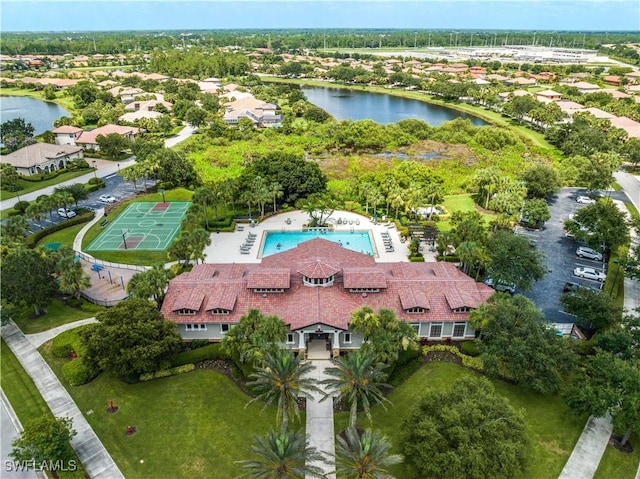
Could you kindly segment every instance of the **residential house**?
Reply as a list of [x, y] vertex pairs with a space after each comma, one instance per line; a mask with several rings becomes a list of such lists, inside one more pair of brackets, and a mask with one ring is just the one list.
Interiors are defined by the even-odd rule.
[[563, 85], [573, 87], [578, 89], [582, 93], [590, 93], [595, 92], [600, 90], [600, 87], [597, 85], [582, 81], [570, 83], [560, 83]]
[[132, 141], [139, 132], [139, 128], [127, 126], [121, 126], [112, 124], [108, 124], [89, 131], [84, 131], [76, 138], [75, 143], [86, 150], [99, 151], [99, 146], [96, 138], [101, 135], [105, 136], [115, 133], [121, 135], [127, 139]]
[[140, 109], [142, 110], [132, 111], [124, 114], [117, 118], [120, 122], [129, 123], [134, 123], [139, 120], [144, 119], [151, 119], [156, 120], [164, 115], [163, 113], [156, 111], [144, 109]]
[[608, 85], [616, 86], [620, 86], [622, 83], [622, 79], [620, 76], [614, 75], [608, 75], [603, 78], [604, 83]]
[[631, 119], [626, 117], [616, 117], [608, 119], [612, 126], [623, 129], [627, 134], [629, 138], [633, 138], [640, 139], [640, 122]]
[[23, 175], [28, 176], [56, 171], [67, 166], [68, 162], [84, 158], [83, 148], [77, 146], [63, 145], [54, 145], [46, 143], [35, 143], [35, 144], [24, 147], [9, 154], [0, 157], [0, 162], [9, 164], [15, 167], [18, 172]]
[[545, 90], [541, 91], [535, 93], [537, 100], [546, 103], [548, 103], [561, 100], [563, 95], [559, 93], [552, 90]]
[[69, 145], [76, 146], [76, 140], [84, 130], [80, 128], [68, 125], [64, 125], [56, 128], [52, 130], [55, 138], [55, 145]]
[[177, 324], [178, 331], [185, 340], [205, 339], [218, 342], [251, 309], [256, 309], [267, 315], [277, 315], [288, 325], [286, 347], [303, 355], [318, 342], [331, 351], [334, 357], [347, 350], [360, 348], [362, 337], [350, 330], [351, 313], [366, 305], [376, 311], [382, 308], [392, 309], [399, 319], [413, 325], [420, 338], [438, 341], [453, 339], [460, 340], [474, 338], [475, 332], [468, 323], [469, 312], [484, 303], [494, 292], [491, 288], [475, 281], [448, 262], [400, 263], [376, 263], [373, 257], [347, 249], [331, 241], [318, 238], [303, 243], [290, 250], [263, 258], [261, 263], [234, 264], [200, 264], [170, 281], [162, 308], [163, 316]]
[[250, 95], [230, 102], [225, 104], [226, 111], [223, 117], [223, 121], [228, 125], [237, 125], [240, 118], [249, 118], [257, 127], [274, 126], [280, 125], [284, 116], [276, 113], [279, 107], [275, 104], [262, 101]]

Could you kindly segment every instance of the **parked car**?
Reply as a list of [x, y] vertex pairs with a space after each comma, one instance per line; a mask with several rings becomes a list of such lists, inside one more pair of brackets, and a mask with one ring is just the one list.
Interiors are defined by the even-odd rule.
[[587, 196], [578, 196], [576, 200], [578, 203], [583, 204], [589, 204], [587, 205], [593, 204], [596, 202], [595, 200]]
[[582, 285], [578, 283], [572, 282], [566, 282], [563, 287], [562, 292], [565, 293], [575, 291], [582, 288]]
[[62, 218], [72, 218], [76, 216], [75, 212], [67, 208], [60, 208], [57, 210], [57, 214]]
[[604, 282], [606, 278], [606, 274], [593, 268], [585, 267], [578, 267], [574, 269], [574, 275], [578, 277]]
[[585, 258], [598, 261], [602, 261], [603, 257], [602, 254], [596, 251], [591, 248], [583, 246], [579, 246], [576, 251], [576, 255], [581, 258]]
[[516, 289], [515, 284], [507, 282], [494, 282], [493, 278], [489, 277], [483, 283], [493, 288], [497, 291], [503, 292], [507, 292], [514, 295]]
[[114, 203], [118, 200], [114, 196], [106, 194], [102, 194], [104, 195], [99, 196], [98, 200], [101, 202], [106, 203]]

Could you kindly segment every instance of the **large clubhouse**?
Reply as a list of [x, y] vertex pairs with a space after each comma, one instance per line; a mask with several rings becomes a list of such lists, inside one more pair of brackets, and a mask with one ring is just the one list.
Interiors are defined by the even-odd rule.
[[171, 281], [162, 308], [165, 317], [177, 323], [179, 332], [185, 340], [204, 339], [217, 342], [251, 309], [256, 309], [267, 315], [277, 315], [289, 326], [286, 347], [305, 356], [311, 346], [321, 345], [335, 357], [342, 351], [359, 348], [363, 338], [350, 330], [349, 323], [353, 312], [366, 305], [376, 311], [382, 308], [392, 309], [400, 319], [414, 326], [420, 338], [437, 341], [473, 338], [476, 332], [468, 325], [469, 312], [483, 303], [493, 294], [494, 290], [459, 271], [454, 264], [443, 262], [410, 263], [406, 262], [375, 263], [374, 257], [347, 249], [334, 242], [318, 238], [300, 244], [295, 248], [265, 257], [260, 263], [199, 264]]

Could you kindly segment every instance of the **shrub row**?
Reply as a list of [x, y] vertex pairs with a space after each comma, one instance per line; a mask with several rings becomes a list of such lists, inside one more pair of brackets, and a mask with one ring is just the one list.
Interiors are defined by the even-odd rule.
[[186, 364], [168, 369], [158, 371], [151, 373], [145, 373], [139, 376], [139, 381], [143, 382], [148, 381], [155, 379], [172, 376], [192, 371], [195, 369], [195, 365], [191, 363], [192, 364]]
[[27, 182], [38, 183], [42, 181], [52, 179], [57, 177], [63, 174], [80, 169], [88, 169], [88, 165], [84, 167], [73, 167], [73, 166], [58, 170], [51, 173], [34, 175], [28, 176], [21, 175], [19, 179]]
[[52, 343], [52, 354], [57, 357], [62, 358], [68, 358], [73, 350], [77, 357], [65, 363], [62, 368], [63, 375], [72, 386], [76, 386], [86, 384], [96, 377], [100, 371], [90, 366], [84, 361], [83, 357], [86, 351], [84, 347], [83, 340], [79, 332], [93, 326], [89, 325], [81, 328], [66, 331], [55, 337]]
[[466, 340], [468, 341], [463, 341], [460, 348], [462, 353], [474, 357], [476, 357], [480, 355], [478, 344], [475, 340]]
[[462, 366], [479, 371], [483, 371], [483, 364], [482, 360], [478, 357], [473, 357], [462, 353], [457, 347], [448, 345], [435, 345], [431, 346], [427, 346], [423, 347], [423, 353], [426, 355], [432, 352], [448, 352], [458, 357], [462, 360]]
[[92, 211], [78, 215], [75, 217], [45, 228], [38, 231], [26, 238], [25, 242], [28, 248], [34, 248], [40, 240], [50, 234], [72, 226], [88, 222], [93, 218], [94, 214]]
[[174, 367], [189, 364], [193, 364], [204, 360], [221, 359], [227, 359], [228, 355], [223, 351], [220, 343], [214, 343], [200, 348], [182, 352], [174, 356], [171, 362], [171, 366]]

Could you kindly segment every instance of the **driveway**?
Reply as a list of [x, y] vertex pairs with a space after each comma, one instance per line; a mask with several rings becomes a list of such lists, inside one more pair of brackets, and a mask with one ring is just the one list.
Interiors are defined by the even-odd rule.
[[535, 283], [532, 289], [524, 295], [533, 300], [537, 307], [542, 310], [548, 320], [554, 322], [574, 322], [574, 317], [562, 311], [560, 300], [565, 282], [572, 282], [598, 289], [601, 284], [596, 281], [573, 277], [573, 269], [579, 266], [590, 267], [601, 270], [603, 266], [601, 262], [578, 258], [575, 253], [576, 248], [581, 244], [570, 238], [564, 236], [564, 223], [571, 214], [587, 206], [578, 203], [574, 200], [577, 196], [586, 194], [585, 189], [575, 188], [564, 188], [549, 203], [551, 218], [541, 231], [518, 229], [518, 233], [536, 241], [538, 249], [545, 254], [548, 273], [543, 279]]

